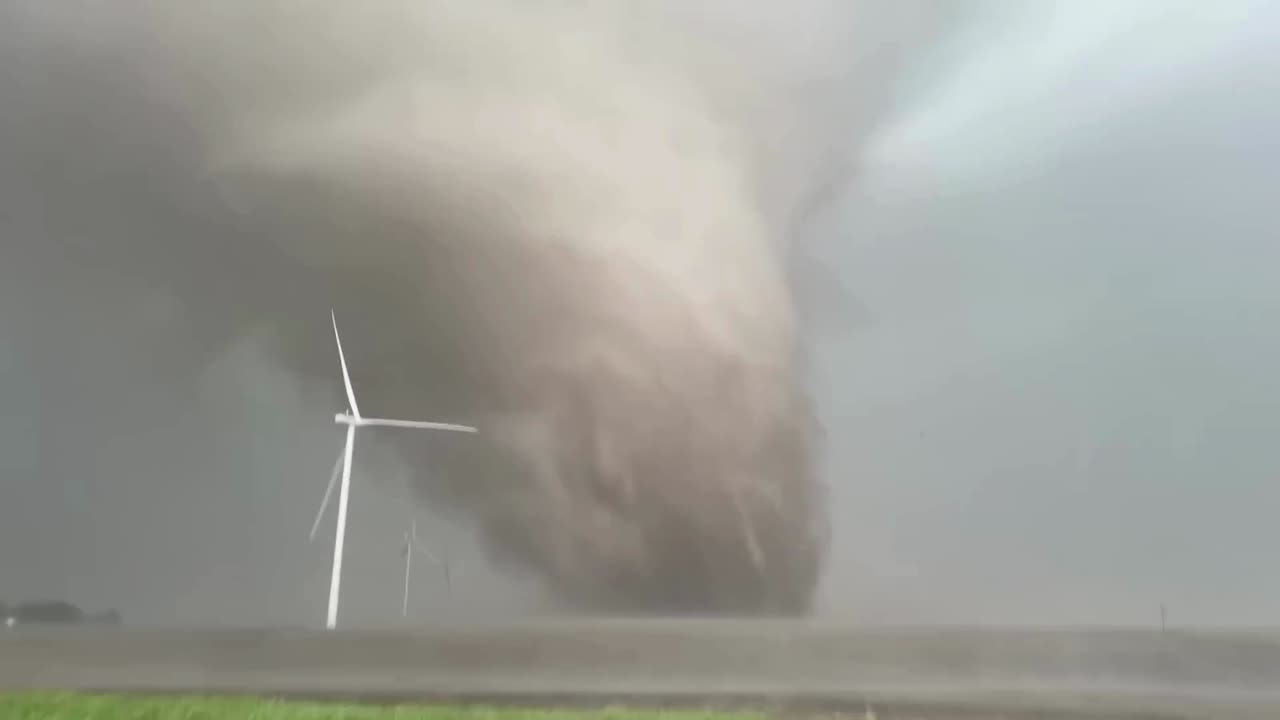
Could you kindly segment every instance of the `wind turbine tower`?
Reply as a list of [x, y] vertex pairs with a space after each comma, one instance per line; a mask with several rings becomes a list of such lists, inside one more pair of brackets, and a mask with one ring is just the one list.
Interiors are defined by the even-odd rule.
[[375, 426], [414, 429], [423, 429], [475, 433], [477, 429], [470, 426], [446, 423], [364, 417], [360, 413], [349, 374], [336, 322], [336, 314], [330, 311], [348, 404], [348, 411], [335, 415], [335, 423], [347, 427], [344, 450], [334, 470], [312, 527], [311, 536], [314, 539], [320, 520], [326, 509], [335, 485], [340, 478], [336, 529], [326, 623], [327, 629], [335, 629], [337, 620], [343, 556], [349, 499], [354, 440], [357, 428]]

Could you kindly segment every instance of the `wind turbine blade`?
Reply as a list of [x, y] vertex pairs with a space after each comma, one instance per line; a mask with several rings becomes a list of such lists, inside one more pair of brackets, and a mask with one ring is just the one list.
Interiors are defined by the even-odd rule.
[[448, 533], [443, 533], [440, 538], [444, 560], [442, 564], [445, 583], [448, 596], [452, 597], [451, 565], [450, 560], [451, 554], [448, 539]]
[[428, 549], [418, 538], [416, 530], [416, 519], [411, 520], [411, 527], [407, 537], [411, 539], [411, 543], [414, 548], [425, 555], [429, 559], [433, 562], [438, 564], [442, 564], [440, 558]]
[[426, 556], [430, 560], [435, 563], [443, 565], [444, 564], [440, 559], [440, 558], [433, 553], [425, 546], [419, 542], [414, 542], [414, 548]]
[[336, 460], [331, 476], [320, 506], [314, 520], [309, 537], [309, 541], [314, 541], [318, 528], [339, 478], [345, 453], [345, 450]]
[[331, 310], [331, 315], [337, 348], [340, 360], [347, 399], [353, 416], [360, 417], [360, 413], [356, 401], [340, 339], [336, 322], [336, 313]]
[[435, 554], [419, 542], [414, 543], [414, 549], [426, 556], [430, 561], [439, 566], [442, 570], [447, 589], [451, 594], [451, 575], [450, 566], [447, 557], [443, 558]]
[[405, 563], [403, 587], [402, 608], [402, 617], [407, 617], [409, 601], [409, 595], [410, 581], [412, 562], [412, 554], [411, 541], [408, 531], [405, 534]]
[[361, 425], [422, 429], [429, 429], [473, 433], [479, 432], [476, 427], [450, 423], [402, 420], [381, 418], [361, 418]]

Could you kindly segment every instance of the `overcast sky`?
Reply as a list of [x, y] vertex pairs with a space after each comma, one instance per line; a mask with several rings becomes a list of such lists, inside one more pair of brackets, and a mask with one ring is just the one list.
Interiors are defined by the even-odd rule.
[[[1280, 617], [1280, 582], [1267, 561], [1280, 540], [1280, 445], [1274, 438], [1280, 419], [1280, 291], [1273, 279], [1280, 262], [1273, 194], [1280, 181], [1280, 7], [1264, 1], [1129, 0], [1061, 2], [974, 2], [972, 21], [925, 48], [900, 87], [898, 110], [877, 129], [860, 158], [858, 179], [815, 226], [817, 254], [847, 289], [818, 343], [815, 386], [827, 432], [826, 468], [835, 538], [819, 612], [873, 622], [1155, 623], [1165, 602], [1175, 623], [1275, 625]], [[295, 383], [272, 372], [248, 343], [234, 346], [183, 392], [148, 391], [151, 369], [115, 349], [128, 343], [87, 297], [69, 305], [48, 300], [76, 295], [74, 272], [40, 273], [0, 265], [0, 488], [0, 600], [61, 597], [94, 609], [117, 607], [128, 620], [164, 623], [312, 623], [322, 616], [329, 547], [307, 544], [305, 536], [341, 437]], [[376, 457], [360, 478], [353, 504], [347, 603], [358, 622], [395, 621], [400, 601], [398, 538], [410, 515], [393, 457]], [[516, 585], [492, 577], [462, 528], [423, 515], [428, 536], [449, 536], [465, 601], [450, 598], [425, 573], [416, 584], [416, 617], [497, 616], [528, 609]], [[72, 443], [78, 410], [105, 403], [121, 407], [117, 425], [91, 428], [97, 443]], [[129, 327], [162, 322], [171, 309], [161, 300], [137, 308]], [[86, 362], [119, 379], [112, 388], [77, 382]], [[8, 234], [39, 232], [29, 221], [0, 218]], [[7, 177], [7, 203], [23, 192]], [[66, 469], [100, 468], [94, 477]]]
[[821, 383], [832, 447], [831, 478], [856, 519], [858, 542], [838, 543], [827, 599], [856, 614], [860, 597], [886, 618], [1002, 622], [1144, 623], [1154, 620], [1163, 601], [1182, 622], [1275, 624], [1280, 582], [1263, 569], [1266, 550], [1280, 539], [1272, 514], [1279, 500], [1280, 454], [1273, 439], [1280, 394], [1273, 370], [1280, 361], [1279, 298], [1271, 270], [1280, 258], [1269, 191], [1280, 178], [1280, 146], [1272, 129], [1280, 118], [1279, 55], [1270, 46], [1280, 15], [1269, 3], [1120, 2], [998, 4], [942, 53], [949, 67], [923, 72], [906, 110], [870, 146], [864, 182], [831, 218], [824, 256], [857, 292], [875, 322], [824, 346]]

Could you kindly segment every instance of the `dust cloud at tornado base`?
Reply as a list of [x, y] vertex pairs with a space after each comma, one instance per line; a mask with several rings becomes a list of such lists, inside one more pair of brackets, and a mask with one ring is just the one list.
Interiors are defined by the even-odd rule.
[[[468, 519], [495, 563], [536, 579], [561, 607], [587, 611], [776, 614], [806, 613], [820, 575], [827, 533], [819, 471], [820, 433], [807, 393], [804, 325], [788, 275], [805, 219], [856, 159], [858, 132], [875, 120], [898, 49], [884, 37], [919, 37], [937, 22], [918, 6], [859, 3], [652, 5], [494, 2], [384, 2], [359, 5], [231, 2], [204, 9], [143, 1], [126, 5], [15, 3], [5, 10], [2, 140], [11, 293], [50, 305], [51, 328], [117, 338], [98, 376], [74, 381], [79, 392], [129, 381], [182, 389], [226, 348], [247, 338], [306, 393], [332, 391], [336, 378], [326, 310], [337, 308], [362, 405], [393, 417], [435, 417], [482, 426], [480, 438], [397, 436], [385, 439], [415, 472], [414, 488], [428, 504]], [[111, 376], [111, 368], [139, 367], [146, 377]], [[63, 471], [89, 471], [63, 457]]]

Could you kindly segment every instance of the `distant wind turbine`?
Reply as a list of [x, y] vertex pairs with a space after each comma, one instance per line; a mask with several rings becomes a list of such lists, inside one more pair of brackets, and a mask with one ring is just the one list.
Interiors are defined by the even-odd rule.
[[423, 554], [432, 562], [440, 566], [443, 572], [447, 591], [451, 594], [451, 578], [449, 561], [447, 551], [440, 558], [421, 544], [417, 537], [416, 520], [411, 522], [410, 530], [405, 533], [403, 549], [405, 561], [402, 607], [402, 616], [407, 618], [408, 612], [412, 558], [415, 551]]
[[349, 498], [354, 439], [357, 427], [370, 426], [442, 430], [475, 433], [477, 428], [458, 424], [363, 417], [358, 408], [344, 355], [336, 322], [336, 314], [330, 311], [348, 404], [348, 411], [335, 415], [335, 423], [347, 426], [346, 438], [343, 452], [336, 464], [312, 528], [310, 538], [314, 539], [320, 520], [326, 509], [340, 474], [341, 480], [338, 505], [338, 513], [328, 605], [326, 627], [332, 629], [336, 627], [347, 515]]

